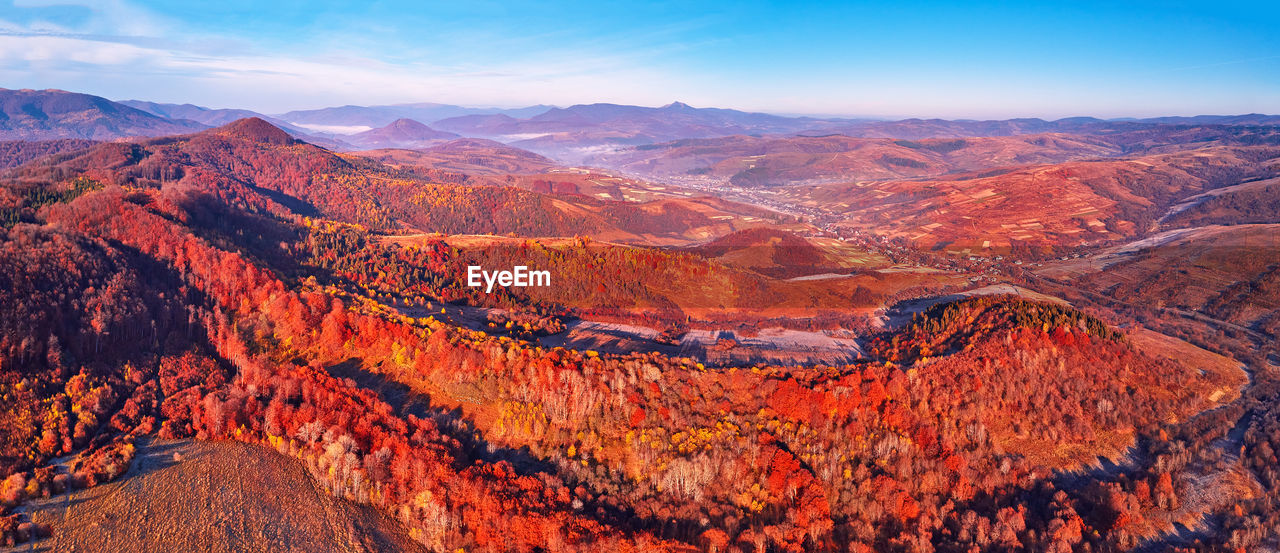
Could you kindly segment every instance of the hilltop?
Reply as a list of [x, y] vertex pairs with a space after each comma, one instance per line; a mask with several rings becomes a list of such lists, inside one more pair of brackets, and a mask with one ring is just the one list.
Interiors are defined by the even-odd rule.
[[400, 118], [385, 126], [349, 136], [346, 140], [351, 143], [361, 148], [375, 149], [380, 148], [420, 148], [425, 147], [449, 140], [459, 138], [457, 134], [435, 130], [417, 121], [405, 118]]

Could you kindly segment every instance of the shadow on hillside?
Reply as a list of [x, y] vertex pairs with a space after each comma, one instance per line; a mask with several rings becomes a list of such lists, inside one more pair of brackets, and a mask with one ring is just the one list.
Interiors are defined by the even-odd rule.
[[537, 473], [557, 473], [557, 468], [553, 464], [534, 455], [527, 446], [518, 449], [494, 445], [484, 439], [483, 435], [465, 415], [460, 408], [448, 409], [432, 405], [429, 394], [415, 392], [409, 386], [364, 368], [362, 359], [350, 358], [343, 362], [327, 366], [326, 370], [332, 376], [351, 380], [361, 387], [375, 392], [401, 416], [413, 415], [419, 418], [434, 420], [442, 433], [450, 436], [459, 442], [466, 457], [457, 461], [462, 466], [470, 466], [475, 459], [487, 462], [507, 461], [522, 475]]
[[[435, 421], [443, 434], [450, 436], [461, 444], [464, 457], [456, 460], [460, 469], [480, 460], [489, 463], [504, 461], [510, 463], [518, 474], [526, 476], [543, 473], [562, 479], [567, 486], [572, 488], [585, 482], [577, 482], [553, 463], [537, 456], [526, 446], [515, 448], [497, 446], [485, 440], [484, 436], [464, 414], [461, 408], [448, 409], [432, 405], [429, 394], [415, 392], [409, 386], [367, 369], [361, 358], [350, 358], [343, 362], [327, 366], [326, 370], [333, 377], [349, 379], [359, 386], [375, 392], [403, 417], [411, 415]], [[698, 521], [684, 518], [640, 517], [633, 511], [614, 505], [588, 501], [581, 510], [594, 513], [598, 519], [614, 527], [632, 531], [646, 530], [668, 539], [693, 535], [702, 527]]]

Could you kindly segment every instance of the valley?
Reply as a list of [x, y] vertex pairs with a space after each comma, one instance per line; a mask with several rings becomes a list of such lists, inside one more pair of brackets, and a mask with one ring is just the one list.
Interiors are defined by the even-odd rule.
[[[1279, 446], [1280, 222], [1270, 208], [1280, 170], [1280, 137], [1269, 116], [1139, 120], [869, 121], [779, 116], [674, 103], [656, 108], [602, 104], [505, 110], [425, 104], [354, 106], [266, 115], [151, 102], [116, 102], [63, 91], [0, 91], [18, 112], [50, 115], [6, 120], [0, 178], [0, 397], [0, 542], [10, 550], [526, 551], [1224, 551], [1275, 548], [1277, 482], [1273, 454]], [[472, 286], [468, 268], [545, 270], [547, 286]]]

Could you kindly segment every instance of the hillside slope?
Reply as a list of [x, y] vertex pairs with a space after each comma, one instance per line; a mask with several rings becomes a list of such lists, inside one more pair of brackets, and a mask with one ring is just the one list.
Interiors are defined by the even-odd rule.
[[[302, 553], [320, 551], [378, 552], [383, 551], [425, 552], [429, 550], [409, 537], [408, 528], [380, 512], [334, 497], [308, 475], [301, 464], [264, 447], [234, 442], [179, 441], [155, 441], [141, 447], [126, 480], [34, 503], [24, 509], [35, 523], [54, 525], [57, 529], [50, 540], [39, 545], [55, 551], [273, 551]], [[108, 524], [112, 521], [136, 521], [130, 524]]]
[[712, 198], [666, 198], [642, 204], [581, 196], [560, 197], [507, 186], [470, 186], [396, 170], [363, 157], [340, 155], [300, 141], [261, 119], [251, 118], [199, 133], [128, 143], [100, 144], [76, 155], [14, 169], [6, 177], [19, 182], [62, 181], [71, 175], [84, 174], [103, 183], [189, 192], [200, 191], [253, 211], [326, 216], [380, 230], [408, 229], [449, 233], [513, 233], [523, 236], [597, 236], [606, 240], [682, 243], [705, 239], [750, 226], [783, 220], [780, 215], [761, 209]]
[[1119, 146], [1094, 137], [1054, 134], [991, 138], [903, 140], [856, 138], [841, 135], [786, 137], [763, 137], [735, 136], [723, 138], [687, 140], [641, 146], [592, 158], [591, 162], [657, 178], [712, 179], [741, 186], [783, 186], [818, 181], [855, 181], [932, 176], [997, 167], [1060, 162], [1073, 159], [1109, 157], [1122, 152]]
[[173, 135], [192, 132], [207, 127], [193, 121], [165, 119], [140, 110], [95, 96], [58, 90], [20, 90], [0, 89], [0, 140], [46, 140], [70, 138], [105, 140], [127, 137]]
[[1133, 238], [1148, 234], [1171, 207], [1186, 198], [1251, 179], [1275, 176], [1280, 169], [1280, 148], [1272, 146], [1240, 147], [1218, 147], [1113, 160], [1076, 161], [1050, 165], [1037, 165], [985, 173], [971, 173], [936, 179], [846, 183], [791, 187], [782, 191], [795, 203], [831, 212], [839, 226], [906, 238], [919, 245], [958, 252], [1005, 251], [1016, 248], [1045, 250]]

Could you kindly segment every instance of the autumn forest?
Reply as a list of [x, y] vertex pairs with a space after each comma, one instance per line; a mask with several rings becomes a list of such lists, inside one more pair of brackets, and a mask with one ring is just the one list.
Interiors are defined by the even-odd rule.
[[[122, 550], [546, 552], [1271, 552], [1280, 546], [1280, 335], [1279, 124], [1115, 122], [1004, 134], [968, 129], [967, 138], [883, 139], [840, 128], [841, 138], [786, 135], [619, 143], [617, 154], [570, 164], [553, 160], [562, 144], [528, 152], [492, 141], [422, 134], [408, 147], [396, 132], [426, 132], [406, 123], [342, 146], [252, 116], [202, 129], [166, 129], [106, 140], [101, 136], [22, 136], [0, 145], [0, 551]], [[281, 483], [233, 467], [252, 461], [295, 471], [287, 484], [316, 490], [328, 511], [279, 500], [268, 508], [337, 525], [327, 545], [310, 545], [245, 507], [198, 534], [158, 512], [201, 495], [270, 498]], [[552, 286], [476, 288], [466, 282], [468, 266], [548, 270]], [[159, 488], [150, 483], [222, 463], [224, 471]]]

